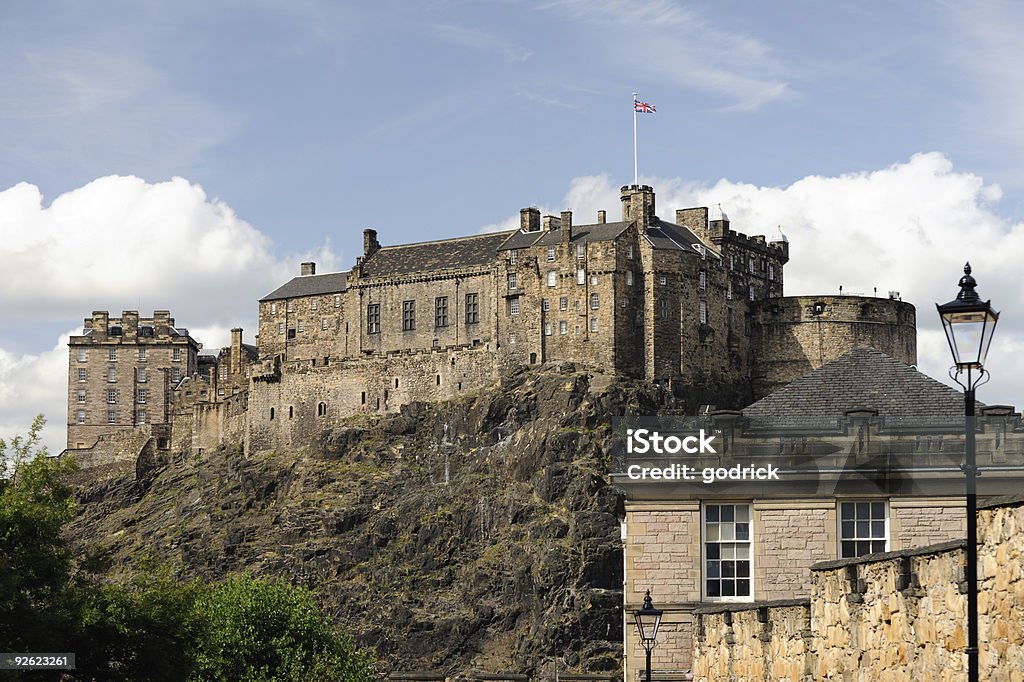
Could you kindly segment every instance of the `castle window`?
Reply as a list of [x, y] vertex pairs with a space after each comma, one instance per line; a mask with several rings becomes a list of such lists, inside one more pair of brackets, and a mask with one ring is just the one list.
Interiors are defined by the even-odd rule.
[[294, 310], [294, 302], [290, 300], [288, 300], [286, 306], [286, 311], [289, 312], [293, 312]]
[[362, 392], [361, 393], [361, 404], [364, 405], [366, 404], [366, 392], [364, 391]]
[[707, 287], [706, 271], [700, 270], [698, 274], [698, 286], [699, 290], [705, 290]]
[[145, 362], [147, 359], [147, 349], [143, 347], [138, 349], [138, 362]]
[[555, 287], [557, 283], [557, 273], [554, 271], [548, 271], [547, 276], [547, 287]]
[[555, 246], [547, 246], [547, 261], [554, 261], [556, 252]]
[[560, 335], [564, 335], [566, 334], [568, 329], [566, 321], [560, 321], [559, 324], [559, 333]]
[[885, 501], [868, 501], [844, 502], [839, 504], [840, 534], [840, 558], [852, 558], [868, 554], [888, 551], [888, 518]]
[[632, 286], [634, 282], [634, 275], [632, 270], [626, 270], [626, 282], [627, 286]]
[[624, 296], [620, 301], [620, 307], [622, 308], [626, 308], [627, 306], [627, 300]]
[[435, 377], [435, 385], [440, 386], [441, 382], [441, 378], [440, 374], [436, 374]]
[[296, 330], [293, 326], [292, 328], [288, 328], [287, 333], [287, 339], [292, 339], [296, 338]]
[[435, 327], [448, 327], [448, 296], [435, 297]]
[[762, 272], [766, 272], [768, 268], [767, 262], [767, 258], [762, 258], [761, 261], [761, 270]]
[[774, 265], [769, 265], [768, 268], [768, 277], [769, 281], [774, 281], [775, 279], [775, 274]]
[[78, 410], [76, 413], [76, 424], [85, 424], [86, 420], [86, 414], [84, 410]]
[[754, 286], [751, 284], [749, 287], [748, 292], [748, 296], [750, 301], [755, 301], [756, 299], [756, 295]]
[[598, 283], [598, 276], [595, 274], [591, 274], [590, 279], [590, 284], [595, 287]]
[[367, 334], [375, 334], [380, 333], [380, 304], [369, 304], [367, 307]]
[[595, 292], [590, 294], [590, 308], [594, 310], [599, 309], [599, 294]]
[[550, 310], [550, 303], [549, 299], [545, 298], [543, 298], [541, 308], [543, 312], [546, 312]]
[[714, 600], [745, 600], [751, 598], [751, 565], [752, 553], [751, 512], [749, 504], [709, 504], [704, 506], [704, 593], [706, 598]]
[[708, 306], [706, 301], [701, 300], [699, 303], [699, 322], [702, 324], [708, 324]]
[[148, 390], [141, 388], [136, 390], [136, 402], [142, 404], [147, 402], [148, 394]]
[[634, 252], [633, 245], [628, 243], [626, 252], [626, 256], [629, 260], [634, 258]]
[[568, 298], [564, 296], [559, 298], [559, 310], [564, 311], [568, 310]]
[[744, 313], [744, 332], [745, 336], [751, 336], [751, 317], [749, 312]]
[[474, 324], [479, 322], [479, 316], [478, 293], [466, 294], [465, 305], [465, 320], [466, 324]]
[[667, 319], [669, 306], [668, 305], [668, 299], [662, 298], [658, 300], [658, 319]]
[[727, 329], [731, 331], [732, 327], [733, 310], [730, 306], [727, 310]]
[[114, 336], [122, 336], [123, 331], [121, 326], [111, 326], [109, 329], [109, 335]]
[[579, 243], [581, 244], [577, 244], [576, 251], [576, 255], [578, 260], [584, 260], [586, 253], [585, 244]]
[[432, 348], [436, 349], [440, 348], [440, 344], [439, 339], [435, 338], [432, 341]]
[[509, 290], [515, 290], [517, 287], [517, 273], [508, 273], [507, 278], [507, 286]]
[[411, 300], [403, 301], [403, 331], [410, 331], [415, 329], [415, 301]]
[[729, 254], [728, 259], [728, 266], [729, 270], [735, 270], [735, 259], [733, 254]]
[[509, 253], [509, 264], [514, 265], [517, 263], [518, 257], [518, 250], [512, 249]]
[[269, 413], [269, 420], [273, 421], [275, 418], [275, 408], [271, 407]]
[[755, 273], [755, 261], [753, 257], [748, 258], [748, 270], [751, 274]]
[[317, 409], [317, 415], [321, 417], [325, 416], [327, 412], [327, 407], [325, 402], [319, 402]]
[[173, 367], [171, 371], [171, 381], [175, 383], [180, 381], [181, 377], [181, 371], [180, 367]]
[[77, 348], [77, 360], [80, 362], [85, 362], [87, 359], [87, 350], [84, 348]]
[[576, 299], [574, 303], [574, 308], [578, 313], [581, 309], [581, 303], [580, 299]]
[[731, 280], [730, 279], [727, 283], [727, 299], [732, 299], [733, 297], [733, 284]]
[[321, 323], [321, 329], [323, 330], [327, 330], [328, 328], [328, 319], [326, 318], [322, 318]]
[[108, 368], [108, 382], [117, 382], [117, 372], [116, 367], [112, 366]]
[[221, 388], [219, 389], [218, 390], [218, 396], [224, 396], [225, 394], [225, 389]]
[[515, 296], [510, 298], [509, 299], [509, 315], [518, 315], [520, 311], [520, 296]]
[[76, 395], [76, 399], [78, 403], [82, 403], [86, 402], [86, 391], [83, 389], [78, 389]]
[[661, 285], [667, 285], [667, 276], [665, 275], [660, 275], [658, 278], [660, 286]]
[[297, 332], [303, 332], [304, 330], [303, 322], [300, 319], [297, 323]]
[[172, 361], [177, 362], [181, 360], [181, 348], [174, 348], [172, 351]]
[[284, 323], [278, 323], [278, 333], [283, 335], [284, 331]]
[[113, 424], [117, 422], [117, 415], [115, 410], [108, 410], [107, 415], [107, 424]]
[[288, 411], [288, 418], [291, 419], [294, 417], [294, 408], [293, 406], [289, 406]]
[[311, 310], [316, 311], [318, 308], [318, 303], [316, 300], [312, 300], [310, 306]]
[[590, 319], [590, 331], [593, 332], [597, 332], [598, 330], [598, 322], [596, 317]]
[[544, 333], [547, 337], [548, 336], [552, 335], [552, 324], [550, 323], [545, 323], [544, 328]]
[[270, 308], [270, 314], [272, 315], [276, 315], [277, 309], [276, 303], [271, 303]]
[[574, 329], [574, 333], [577, 335], [579, 335], [581, 331], [581, 329], [579, 325], [575, 325]]
[[516, 342], [516, 335], [514, 332], [510, 332], [508, 336], [508, 340], [509, 344], [514, 345]]
[[586, 280], [586, 271], [582, 268], [578, 268], [576, 272], [576, 276], [577, 284], [581, 285], [585, 284]]
[[107, 404], [115, 404], [117, 401], [117, 389], [107, 389]]
[[399, 386], [399, 380], [400, 379], [396, 378], [394, 380], [394, 387], [397, 389]]
[[77, 377], [79, 382], [85, 382], [87, 379], [87, 370], [84, 368], [79, 368], [77, 373]]
[[334, 307], [336, 308], [340, 308], [341, 306], [341, 299], [340, 295], [335, 295], [334, 298]]
[[116, 348], [109, 348], [108, 351], [108, 362], [117, 362], [117, 353]]

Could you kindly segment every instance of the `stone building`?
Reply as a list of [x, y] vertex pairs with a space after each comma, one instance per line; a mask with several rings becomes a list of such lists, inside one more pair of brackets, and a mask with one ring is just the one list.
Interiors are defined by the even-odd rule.
[[[722, 443], [716, 454], [670, 458], [702, 469], [773, 464], [782, 471], [778, 481], [730, 480], [719, 482], [628, 479], [626, 467], [613, 477], [627, 495], [624, 524], [626, 680], [638, 680], [645, 660], [631, 617], [648, 591], [665, 614], [653, 662], [660, 679], [689, 679], [697, 613], [717, 604], [759, 604], [806, 597], [812, 584], [812, 564], [876, 553], [911, 549], [965, 537], [964, 478], [959, 466], [963, 456], [963, 395], [878, 350], [861, 348], [848, 352], [740, 411], [719, 411], [685, 425], [690, 430], [703, 427]], [[981, 494], [1015, 493], [1024, 481], [1024, 427], [1012, 407], [979, 405], [978, 465], [998, 472], [979, 478]], [[635, 456], [634, 462], [656, 467], [666, 465]]]
[[171, 425], [171, 395], [173, 386], [196, 371], [199, 345], [184, 328], [178, 328], [167, 310], [158, 310], [149, 318], [140, 318], [137, 311], [123, 311], [121, 318], [110, 318], [108, 311], [95, 311], [91, 318], [85, 319], [83, 334], [71, 337], [69, 344], [67, 440], [69, 450], [92, 448], [101, 436], [109, 436], [127, 428]]

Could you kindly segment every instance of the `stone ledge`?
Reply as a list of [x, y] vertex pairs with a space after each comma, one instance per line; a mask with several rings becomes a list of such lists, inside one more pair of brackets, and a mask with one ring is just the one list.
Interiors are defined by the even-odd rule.
[[953, 540], [917, 548], [913, 548], [895, 551], [870, 554], [859, 557], [819, 562], [811, 565], [809, 570], [816, 571], [825, 571], [860, 564], [877, 562], [908, 557], [938, 554], [953, 550], [966, 548], [966, 540]]
[[762, 608], [776, 608], [802, 606], [806, 607], [810, 607], [810, 598], [797, 598], [793, 599], [788, 599], [750, 602], [742, 602], [724, 603], [701, 606], [694, 609], [694, 613], [703, 615], [730, 612], [734, 612], [754, 610]]
[[978, 510], [987, 509], [991, 509], [1003, 507], [1011, 507], [1024, 505], [1024, 493], [1020, 494], [1002, 496], [979, 499]]

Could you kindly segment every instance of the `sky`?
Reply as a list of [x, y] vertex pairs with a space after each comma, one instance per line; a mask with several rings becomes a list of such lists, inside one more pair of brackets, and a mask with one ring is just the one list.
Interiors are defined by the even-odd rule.
[[167, 310], [209, 348], [225, 345], [230, 327], [241, 325], [251, 343], [259, 298], [298, 273], [299, 261], [315, 260], [320, 272], [348, 269], [361, 250], [361, 231], [371, 226], [385, 245], [513, 227], [523, 206], [575, 211], [575, 222], [592, 222], [598, 209], [619, 215], [618, 187], [633, 182], [633, 91], [658, 109], [637, 121], [640, 181], [654, 186], [661, 216], [683, 207], [721, 204], [741, 233], [766, 234], [779, 224], [792, 242], [785, 294], [897, 292], [917, 306], [921, 371], [944, 380], [950, 359], [932, 304], [954, 298], [964, 261], [970, 260], [982, 295], [1003, 313], [990, 356], [991, 382], [978, 393], [982, 402], [1023, 405], [1024, 286], [1018, 273], [1024, 257], [1024, 69], [1024, 5], [1008, 2], [673, 2], [669, 0], [505, 0], [342, 3], [323, 0], [38, 1], [0, 7], [0, 311], [0, 437], [25, 431], [36, 413], [47, 415], [46, 442], [54, 452], [64, 447], [67, 339], [93, 310]]

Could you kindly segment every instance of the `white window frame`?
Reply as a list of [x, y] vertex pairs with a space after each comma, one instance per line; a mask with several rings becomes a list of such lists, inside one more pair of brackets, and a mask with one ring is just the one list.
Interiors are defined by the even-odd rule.
[[326, 318], [322, 318], [321, 323], [321, 329], [324, 330], [328, 330], [328, 319]]
[[117, 352], [116, 348], [108, 348], [108, 362], [117, 362]]
[[699, 322], [702, 324], [708, 324], [708, 306], [707, 301], [701, 300], [698, 302], [699, 314]]
[[148, 379], [148, 375], [145, 368], [137, 368], [137, 374], [136, 378], [137, 382], [142, 383], [146, 383]]
[[77, 348], [77, 358], [78, 362], [87, 362], [87, 349], [83, 348]]
[[551, 336], [552, 334], [552, 324], [549, 322], [544, 324], [544, 335], [547, 336]]
[[576, 245], [576, 254], [577, 260], [584, 260], [586, 255], [586, 249], [585, 244], [581, 243]]
[[590, 286], [594, 286], [598, 285], [598, 275], [596, 274], [591, 274], [590, 277]]
[[556, 252], [555, 246], [548, 246], [547, 248], [546, 257], [549, 262], [555, 260]]
[[667, 276], [665, 275], [659, 275], [658, 279], [660, 285], [667, 285]]
[[586, 281], [586, 270], [583, 268], [578, 268], [576, 274], [576, 280], [578, 285], [585, 285]]
[[507, 274], [507, 288], [510, 290], [517, 290], [517, 273], [513, 272]]
[[339, 295], [335, 295], [334, 298], [334, 307], [336, 308], [340, 308], [341, 306], [341, 296]]
[[181, 361], [181, 348], [174, 348], [172, 352], [172, 361], [177, 362]]
[[106, 424], [117, 424], [117, 415], [116, 410], [108, 410], [107, 413]]
[[733, 300], [733, 284], [731, 280], [731, 278], [727, 283], [727, 299], [731, 300], [732, 298]]
[[509, 264], [513, 265], [517, 264], [518, 256], [518, 250], [512, 249], [509, 253]]
[[318, 308], [318, 303], [316, 300], [312, 300], [310, 304], [310, 306], [311, 310], [316, 311]]
[[634, 276], [632, 270], [626, 270], [626, 282], [627, 286], [633, 286], [634, 282]]
[[589, 299], [589, 308], [592, 310], [598, 310], [600, 307], [600, 297], [598, 292], [591, 292]]
[[276, 303], [271, 302], [270, 307], [270, 314], [275, 316], [277, 312], [277, 308]]
[[76, 424], [86, 424], [86, 412], [83, 410], [76, 410]]
[[[755, 533], [753, 504], [748, 501], [717, 500], [701, 504], [700, 533], [700, 580], [702, 600], [707, 602], [726, 603], [747, 603], [755, 601], [756, 590], [755, 579], [756, 570], [754, 541]], [[747, 542], [749, 549], [749, 574], [746, 578], [749, 582], [749, 595], [741, 596], [707, 596], [707, 580], [712, 579], [708, 574], [708, 543], [713, 542], [719, 544], [728, 543], [728, 540], [709, 541], [708, 534], [707, 509], [712, 506], [719, 507], [724, 505], [737, 506], [741, 505], [747, 507], [749, 528]], [[732, 545], [743, 541], [732, 540]], [[718, 561], [722, 561], [720, 552]], [[721, 571], [718, 578], [721, 579]]]
[[557, 285], [557, 272], [548, 270], [547, 275], [547, 285], [550, 289]]
[[568, 296], [562, 296], [559, 300], [559, 311], [568, 311]]
[[634, 252], [633, 245], [631, 244], [627, 244], [626, 255], [627, 259], [633, 259], [634, 257]]
[[[837, 559], [854, 558], [865, 555], [857, 554], [847, 557], [843, 553], [843, 542], [876, 542], [882, 539], [873, 536], [873, 525], [879, 521], [875, 518], [871, 504], [882, 504], [884, 528], [884, 548], [876, 550], [872, 547], [869, 553], [882, 552], [887, 552], [891, 550], [891, 537], [890, 508], [888, 500], [880, 499], [841, 499], [837, 501], [837, 542], [836, 549]], [[844, 532], [843, 504], [854, 504], [854, 518], [850, 520], [854, 525], [854, 536], [848, 539]], [[858, 509], [855, 507], [860, 504], [869, 504], [869, 513], [868, 519], [859, 519]], [[869, 525], [869, 536], [861, 536], [856, 527], [857, 523], [866, 521]]]
[[698, 276], [698, 289], [702, 291], [707, 289], [707, 275], [705, 270], [700, 270]]
[[509, 311], [511, 315], [519, 315], [520, 311], [520, 296], [514, 296], [509, 299]]
[[596, 317], [591, 317], [589, 325], [590, 332], [598, 332], [598, 321]]
[[567, 334], [568, 330], [567, 322], [563, 320], [559, 322], [559, 335], [563, 335]]
[[79, 368], [77, 374], [77, 382], [87, 382], [87, 372], [86, 368]]
[[546, 298], [543, 298], [541, 302], [541, 308], [543, 312], [548, 312], [550, 309], [550, 299]]
[[278, 333], [280, 334], [284, 334], [284, 323], [279, 321], [278, 326]]
[[76, 394], [76, 403], [85, 403], [87, 400], [87, 393], [85, 389], [77, 389]]

